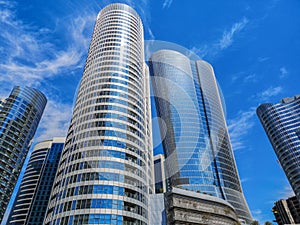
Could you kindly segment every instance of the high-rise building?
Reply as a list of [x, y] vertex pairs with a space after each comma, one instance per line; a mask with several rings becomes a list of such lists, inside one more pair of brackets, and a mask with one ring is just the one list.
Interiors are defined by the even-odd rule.
[[53, 138], [53, 139], [44, 141], [37, 144], [35, 146], [30, 157], [26, 170], [19, 189], [7, 224], [12, 225], [42, 225], [43, 223], [54, 180], [65, 140], [64, 138]]
[[135, 224], [144, 225], [149, 224], [149, 194], [154, 192], [153, 176], [150, 98], [149, 88], [148, 69], [144, 61], [143, 30], [142, 22], [135, 10], [125, 4], [111, 4], [102, 9], [98, 15], [83, 75], [77, 95], [73, 114], [61, 160], [49, 203], [48, 210], [44, 224], [60, 225], [71, 224]]
[[298, 200], [296, 196], [294, 196], [292, 197], [287, 199], [283, 199], [276, 202], [275, 203], [273, 209], [272, 207], [272, 211], [276, 219], [275, 222], [277, 222], [278, 225], [293, 224], [299, 224], [300, 222], [300, 205]]
[[11, 197], [14, 188], [16, 184], [21, 170], [32, 142], [33, 137], [37, 128], [47, 101], [45, 96], [39, 91], [32, 88], [15, 86], [8, 98], [0, 102], [0, 223], [2, 220], [6, 209]]
[[257, 114], [272, 145], [274, 150], [285, 173], [299, 201], [300, 199], [300, 95], [290, 98], [282, 99], [280, 103], [276, 104], [267, 103], [260, 105], [257, 109]]
[[158, 154], [153, 157], [154, 162], [154, 170], [155, 188], [155, 193], [162, 193], [166, 192], [167, 188], [165, 172], [165, 164], [164, 155], [162, 154]]
[[161, 50], [154, 53], [150, 59], [150, 72], [154, 93], [158, 117], [165, 123], [160, 125], [160, 130], [163, 137], [162, 143], [165, 155], [166, 175], [169, 179], [168, 184], [170, 190], [175, 187], [218, 197], [227, 201], [234, 207], [240, 219], [244, 220], [248, 223], [252, 222], [251, 215], [243, 194], [227, 130], [220, 91], [214, 75], [213, 67], [206, 62], [201, 60], [197, 61], [191, 60], [186, 56], [176, 51], [170, 50]]

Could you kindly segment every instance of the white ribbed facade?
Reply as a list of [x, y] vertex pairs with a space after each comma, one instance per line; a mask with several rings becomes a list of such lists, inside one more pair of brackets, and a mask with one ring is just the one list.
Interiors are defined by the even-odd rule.
[[143, 26], [138, 14], [129, 6], [122, 4], [111, 4], [101, 10], [97, 18], [86, 64], [77, 97], [73, 115], [56, 179], [48, 208], [48, 212], [44, 224], [129, 224], [149, 225], [148, 207], [149, 201], [149, 193], [153, 193], [153, 185], [150, 101], [148, 74], [148, 69], [144, 62], [143, 37]]

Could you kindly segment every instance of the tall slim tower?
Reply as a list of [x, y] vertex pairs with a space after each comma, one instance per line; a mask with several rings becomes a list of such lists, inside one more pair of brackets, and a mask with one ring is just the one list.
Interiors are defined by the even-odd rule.
[[32, 88], [15, 86], [9, 97], [0, 103], [0, 179], [0, 224], [11, 197], [14, 188], [16, 184], [21, 170], [29, 149], [31, 145], [33, 137], [37, 128], [47, 101], [45, 96], [39, 91]]
[[221, 99], [221, 95], [211, 65], [203, 61], [192, 61], [186, 56], [176, 51], [170, 50], [161, 50], [154, 53], [150, 59], [150, 73], [152, 77], [152, 81], [158, 117], [159, 116], [165, 123], [160, 125], [161, 136], [164, 137], [163, 142], [167, 177], [169, 177], [169, 189], [176, 187], [180, 188], [212, 195], [227, 200], [235, 209], [240, 219], [245, 220], [248, 224], [252, 220], [248, 207], [243, 194], [229, 138]]
[[111, 4], [100, 11], [97, 18], [83, 76], [80, 85], [69, 130], [48, 208], [48, 212], [44, 224], [137, 224], [144, 225], [149, 224], [148, 210], [149, 194], [153, 193], [152, 150], [151, 142], [150, 103], [148, 68], [144, 62], [143, 29], [141, 20], [136, 12], [128, 6], [123, 4]]
[[41, 143], [36, 144], [33, 150], [24, 175], [13, 206], [10, 217], [7, 223], [9, 225], [40, 225], [43, 223], [55, 176], [65, 140], [64, 138], [53, 138], [53, 139], [40, 142]]
[[291, 98], [287, 98], [283, 99], [280, 103], [276, 104], [272, 104], [268, 103], [260, 105], [257, 109], [257, 114], [261, 122], [270, 141], [282, 167], [288, 179], [290, 184], [294, 191], [299, 201], [300, 201], [300, 95]]

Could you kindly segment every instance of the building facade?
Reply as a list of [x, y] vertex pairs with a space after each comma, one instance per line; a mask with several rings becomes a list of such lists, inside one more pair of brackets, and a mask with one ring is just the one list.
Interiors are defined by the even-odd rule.
[[149, 194], [154, 193], [152, 155], [151, 119], [148, 68], [144, 62], [143, 29], [141, 20], [136, 12], [129, 6], [122, 4], [111, 4], [102, 9], [98, 15], [83, 75], [78, 92], [69, 130], [45, 219], [44, 224], [58, 225], [77, 224], [131, 224], [144, 225], [149, 224]]
[[205, 61], [193, 61], [181, 53], [171, 50], [161, 50], [154, 53], [149, 60], [151, 78], [158, 116], [166, 123], [160, 126], [161, 134], [165, 137], [162, 141], [165, 156], [166, 174], [168, 181], [169, 191], [174, 187], [211, 195], [228, 201], [235, 209], [240, 219], [250, 223], [252, 218], [243, 194], [228, 134], [223, 108], [220, 91], [215, 78], [212, 66]]
[[154, 163], [154, 170], [155, 188], [155, 194], [164, 193], [167, 191], [167, 180], [165, 174], [165, 159], [163, 154], [158, 154], [153, 157]]
[[150, 208], [149, 206], [150, 216], [150, 225], [168, 225], [166, 215], [166, 213], [164, 193], [157, 193], [155, 194], [151, 194], [150, 197]]
[[293, 196], [293, 197], [275, 202], [274, 206], [272, 209], [272, 211], [276, 219], [275, 221], [278, 225], [293, 224], [299, 224], [300, 222], [300, 205], [298, 200], [296, 196]]
[[290, 184], [294, 191], [299, 201], [300, 199], [300, 95], [291, 98], [287, 98], [283, 99], [280, 103], [276, 104], [271, 104], [269, 103], [260, 105], [257, 109], [257, 114], [271, 143], [281, 165], [288, 179]]
[[42, 225], [43, 223], [54, 180], [65, 140], [64, 138], [54, 138], [52, 139], [41, 142], [35, 145], [31, 155], [17, 195], [7, 224], [12, 225]]
[[32, 88], [15, 86], [7, 99], [1, 101], [0, 106], [0, 182], [0, 223], [2, 220], [6, 209], [11, 197], [14, 188], [16, 184], [21, 170], [32, 142], [33, 137], [37, 128], [47, 101], [45, 96], [39, 91]]
[[183, 224], [196, 225], [201, 225], [205, 224], [214, 225], [240, 225], [235, 209], [226, 201], [217, 197], [207, 195], [177, 188], [173, 188], [172, 191], [165, 193], [165, 208], [168, 225], [179, 225]]

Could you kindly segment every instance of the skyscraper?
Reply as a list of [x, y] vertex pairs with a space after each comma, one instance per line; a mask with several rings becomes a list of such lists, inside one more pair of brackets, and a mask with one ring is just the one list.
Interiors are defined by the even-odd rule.
[[300, 205], [298, 200], [296, 196], [294, 196], [284, 200], [286, 199], [282, 199], [276, 202], [275, 203], [273, 209], [272, 207], [272, 211], [276, 219], [276, 223], [279, 225], [292, 224], [299, 224], [300, 222]]
[[153, 191], [152, 155], [150, 101], [148, 73], [148, 68], [144, 62], [143, 29], [141, 20], [136, 12], [129, 6], [122, 4], [111, 4], [102, 9], [98, 15], [83, 75], [77, 96], [73, 114], [61, 160], [48, 208], [48, 212], [44, 224], [135, 224], [144, 225], [149, 224], [148, 208], [149, 196]]
[[150, 59], [150, 71], [158, 116], [164, 121], [164, 124], [160, 124], [160, 128], [165, 156], [166, 174], [169, 179], [169, 189], [176, 187], [183, 189], [209, 194], [224, 199], [234, 206], [240, 219], [250, 222], [252, 218], [243, 194], [227, 130], [221, 98], [221, 94], [214, 75], [213, 69], [209, 63], [200, 60], [196, 61], [190, 60], [188, 57], [176, 51], [170, 50], [161, 50], [154, 53]]
[[300, 95], [290, 98], [282, 99], [280, 103], [276, 104], [267, 103], [260, 105], [257, 109], [257, 114], [261, 122], [270, 141], [282, 167], [299, 201], [300, 199], [300, 132]]
[[15, 86], [7, 99], [1, 101], [0, 106], [0, 223], [2, 220], [6, 209], [11, 197], [14, 188], [16, 184], [22, 167], [32, 142], [32, 140], [42, 115], [47, 101], [45, 96], [39, 91], [32, 88]]
[[63, 138], [53, 138], [53, 139], [44, 141], [36, 144], [33, 150], [29, 161], [17, 195], [7, 224], [12, 225], [40, 225], [43, 223], [55, 176], [58, 166], [64, 143], [65, 139]]

